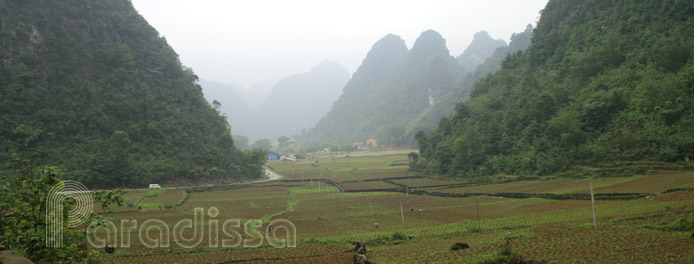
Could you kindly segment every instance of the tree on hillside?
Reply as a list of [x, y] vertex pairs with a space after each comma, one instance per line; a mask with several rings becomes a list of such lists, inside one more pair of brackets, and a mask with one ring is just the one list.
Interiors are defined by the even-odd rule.
[[293, 143], [289, 137], [283, 136], [281, 136], [277, 138], [278, 144], [279, 142], [279, 147], [284, 147], [289, 145]]
[[243, 135], [238, 135], [239, 134], [231, 136], [233, 137], [234, 144], [238, 149], [248, 149], [250, 146], [250, 139], [247, 137]]
[[256, 140], [251, 146], [251, 148], [256, 149], [270, 149], [272, 146], [272, 142], [268, 139], [258, 139], [260, 140]]

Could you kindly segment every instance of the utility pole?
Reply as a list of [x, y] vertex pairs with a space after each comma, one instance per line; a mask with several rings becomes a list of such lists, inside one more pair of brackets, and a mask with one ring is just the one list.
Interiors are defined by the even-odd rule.
[[592, 179], [589, 179], [589, 183], [591, 194], [592, 211], [593, 215], [594, 224], [594, 228], [597, 228], [597, 221], [596, 216], [595, 205], [594, 194], [592, 186]]
[[478, 230], [478, 232], [481, 232], [480, 215], [479, 201], [479, 197], [477, 195], [476, 199], [477, 213]]
[[400, 200], [401, 214], [402, 224], [404, 227], [404, 214], [402, 202]]

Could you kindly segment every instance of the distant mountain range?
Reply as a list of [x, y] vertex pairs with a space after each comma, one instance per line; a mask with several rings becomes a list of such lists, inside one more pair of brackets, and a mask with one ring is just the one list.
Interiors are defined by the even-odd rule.
[[453, 114], [457, 103], [467, 100], [475, 82], [487, 74], [498, 70], [505, 56], [528, 47], [532, 34], [532, 25], [523, 32], [512, 36], [510, 46], [505, 41], [492, 39], [485, 30], [476, 33], [472, 42], [460, 56], [454, 58], [450, 55], [445, 39], [436, 31], [430, 30], [422, 32], [410, 51], [399, 36], [388, 34], [375, 43], [351, 79], [348, 72], [337, 63], [328, 61], [321, 63], [306, 73], [290, 76], [277, 82], [259, 106], [251, 107], [242, 98], [250, 92], [235, 84], [225, 85], [211, 82], [201, 81], [206, 98], [211, 102], [215, 99], [221, 103], [221, 112], [226, 113], [234, 133], [248, 136], [253, 140], [264, 138], [274, 140], [280, 136], [292, 136], [300, 144], [346, 144], [375, 137], [381, 145], [402, 146], [415, 146], [414, 135], [419, 131], [429, 131], [435, 128], [441, 118]]
[[[411, 50], [407, 49], [404, 40], [390, 33], [375, 43], [360, 66], [346, 86], [343, 93], [330, 111], [311, 129], [297, 138], [298, 142], [304, 144], [334, 143], [342, 144], [374, 138], [382, 145], [403, 146], [414, 146], [415, 142], [414, 135], [421, 130], [427, 131], [435, 128], [440, 118], [454, 113], [456, 103], [465, 100], [475, 81], [485, 74], [496, 70], [501, 63], [500, 58], [516, 50], [517, 43], [512, 48], [508, 48], [503, 40], [494, 40], [484, 31], [479, 32], [464, 53], [454, 59], [450, 54], [445, 40], [437, 31], [429, 30], [422, 33], [415, 42]], [[528, 44], [532, 27], [512, 39], [517, 42], [525, 36]]]
[[442, 96], [454, 86], [462, 71], [454, 58], [450, 56], [444, 40], [439, 33], [431, 30], [422, 33], [410, 52], [401, 37], [391, 34], [387, 35], [374, 44], [359, 68], [345, 87], [343, 93], [328, 114], [319, 121], [314, 128], [299, 137], [298, 142], [306, 144], [329, 142], [346, 143], [350, 141], [362, 141], [369, 137], [373, 137], [380, 133], [394, 137], [393, 141], [400, 140], [406, 123], [413, 119]]
[[[244, 135], [254, 140], [265, 138], [275, 140], [281, 136], [292, 136], [300, 133], [302, 129], [307, 129], [311, 127], [329, 110], [333, 103], [339, 96], [343, 87], [350, 77], [349, 72], [341, 65], [335, 62], [327, 60], [311, 68], [309, 72], [292, 75], [282, 79], [273, 85], [263, 102], [254, 107], [248, 105], [249, 100], [258, 100], [262, 95], [250, 95], [259, 87], [249, 90], [244, 90], [240, 85], [230, 84], [223, 84], [206, 81], [200, 81], [205, 96], [211, 103], [215, 100], [221, 103], [221, 112], [226, 114], [234, 134]], [[244, 94], [246, 98], [253, 98], [243, 101]]]

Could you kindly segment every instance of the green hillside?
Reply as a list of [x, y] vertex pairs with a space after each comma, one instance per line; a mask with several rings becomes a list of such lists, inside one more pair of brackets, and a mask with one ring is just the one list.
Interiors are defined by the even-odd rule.
[[[462, 60], [464, 64], [472, 65], [476, 65], [472, 58], [486, 58], [483, 63], [479, 65], [472, 71], [465, 74], [461, 81], [435, 104], [430, 106], [416, 118], [408, 123], [404, 137], [404, 142], [408, 145], [415, 146], [416, 142], [414, 137], [417, 132], [422, 131], [427, 132], [436, 129], [437, 125], [441, 118], [449, 116], [455, 113], [455, 107], [457, 103], [468, 100], [470, 92], [474, 89], [476, 81], [490, 73], [497, 71], [501, 67], [502, 59], [511, 54], [520, 51], [526, 50], [530, 44], [530, 40], [532, 36], [533, 27], [528, 25], [525, 31], [512, 35], [510, 44], [498, 47], [488, 56], [484, 57], [486, 53], [482, 52], [481, 45], [485, 44], [489, 45], [489, 36], [485, 34], [476, 33], [475, 38], [482, 38], [481, 42], [474, 40], [463, 54], [478, 54], [478, 56], [472, 56], [467, 60]], [[463, 56], [458, 56], [459, 62]], [[474, 50], [468, 53], [468, 49]]]
[[331, 110], [317, 123], [315, 127], [297, 138], [298, 143], [310, 144], [331, 142], [338, 143], [349, 143], [375, 137], [385, 144], [398, 144], [404, 134], [406, 124], [422, 113], [425, 109], [439, 100], [453, 88], [462, 74], [462, 70], [455, 60], [450, 54], [441, 35], [433, 30], [422, 32], [409, 52], [402, 38], [394, 35], [387, 35], [376, 43], [368, 53], [362, 64], [345, 87], [341, 96], [334, 104]]
[[235, 149], [227, 122], [203, 97], [192, 70], [181, 65], [177, 55], [164, 38], [141, 17], [128, 0], [80, 0], [76, 1], [24, 0], [0, 0], [0, 125], [0, 158], [7, 161], [13, 153], [26, 157], [35, 154], [35, 165], [55, 165], [65, 170], [68, 177], [93, 186], [135, 186], [155, 182], [163, 182], [176, 178], [187, 179], [257, 177], [260, 173], [260, 155], [243, 153]]
[[469, 101], [456, 107], [456, 113], [440, 122], [438, 128], [424, 137], [420, 134], [419, 148], [422, 155], [414, 168], [424, 172], [457, 176], [470, 176], [500, 173], [530, 173], [543, 174], [567, 169], [576, 165], [609, 163], [615, 161], [653, 160], [673, 162], [682, 162], [694, 156], [694, 47], [694, 4], [690, 1], [585, 1], [551, 0], [543, 11], [527, 52], [517, 53], [504, 59], [500, 70], [478, 82]]

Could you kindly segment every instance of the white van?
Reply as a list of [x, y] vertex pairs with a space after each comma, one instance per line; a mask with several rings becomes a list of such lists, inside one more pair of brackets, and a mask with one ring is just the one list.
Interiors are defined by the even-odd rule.
[[149, 189], [159, 189], [162, 187], [158, 184], [150, 184], [149, 187]]

